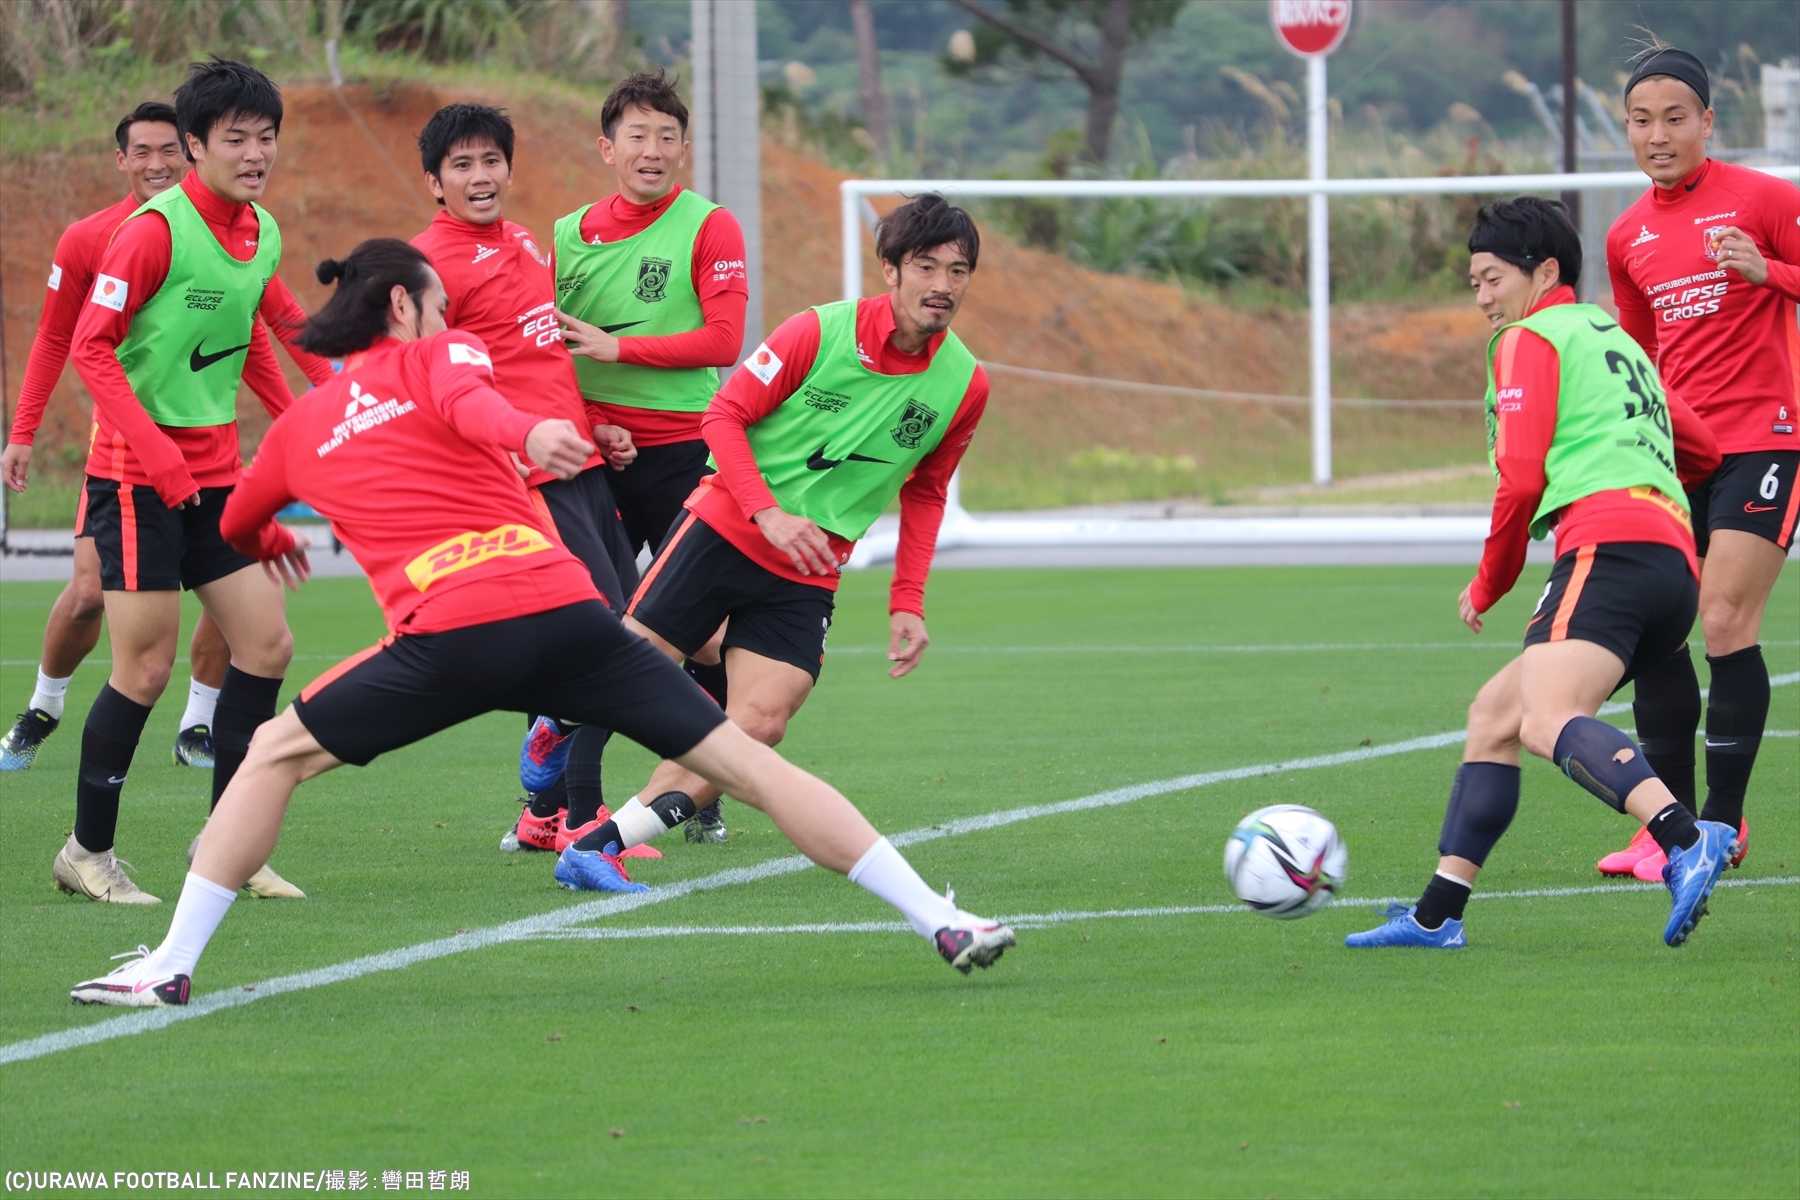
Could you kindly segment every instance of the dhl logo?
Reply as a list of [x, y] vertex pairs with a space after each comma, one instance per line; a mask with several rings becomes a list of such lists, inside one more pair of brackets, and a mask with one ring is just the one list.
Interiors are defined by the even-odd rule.
[[407, 564], [405, 571], [412, 583], [422, 592], [439, 579], [499, 556], [523, 556], [551, 549], [553, 544], [538, 530], [518, 524], [506, 524], [486, 532], [472, 531], [457, 535], [424, 552]]
[[1654, 488], [1646, 486], [1633, 486], [1627, 490], [1632, 499], [1647, 501], [1657, 505], [1674, 517], [1691, 532], [1692, 526], [1689, 514], [1682, 506]]

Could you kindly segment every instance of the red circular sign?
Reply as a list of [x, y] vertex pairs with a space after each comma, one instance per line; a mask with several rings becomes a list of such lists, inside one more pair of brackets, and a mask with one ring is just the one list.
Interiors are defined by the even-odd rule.
[[1327, 56], [1343, 42], [1350, 25], [1352, 0], [1271, 0], [1271, 20], [1277, 37], [1288, 50], [1302, 57]]

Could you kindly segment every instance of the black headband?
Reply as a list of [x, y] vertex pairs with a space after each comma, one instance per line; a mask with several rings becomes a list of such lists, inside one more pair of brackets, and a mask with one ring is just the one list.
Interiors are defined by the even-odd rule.
[[1670, 48], [1655, 52], [1638, 65], [1630, 77], [1624, 92], [1627, 101], [1632, 90], [1644, 79], [1653, 76], [1666, 76], [1674, 78], [1690, 86], [1700, 100], [1702, 109], [1710, 108], [1710, 87], [1706, 68], [1696, 56], [1683, 50]]

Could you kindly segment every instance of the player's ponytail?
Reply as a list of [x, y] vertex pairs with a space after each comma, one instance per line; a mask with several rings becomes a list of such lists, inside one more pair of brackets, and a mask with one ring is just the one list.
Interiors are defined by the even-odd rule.
[[325, 357], [340, 357], [363, 350], [388, 331], [389, 296], [395, 284], [404, 287], [417, 305], [430, 281], [430, 264], [423, 253], [406, 242], [391, 238], [373, 238], [360, 243], [345, 260], [327, 259], [318, 264], [315, 274], [322, 284], [337, 284], [337, 289], [324, 306], [307, 320], [299, 339], [302, 348]]

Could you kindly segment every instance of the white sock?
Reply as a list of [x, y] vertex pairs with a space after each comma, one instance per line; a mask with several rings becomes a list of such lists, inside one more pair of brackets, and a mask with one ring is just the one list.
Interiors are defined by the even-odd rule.
[[667, 831], [662, 819], [641, 803], [639, 797], [633, 796], [611, 817], [619, 830], [622, 840], [621, 849], [628, 849], [651, 840]]
[[921, 936], [930, 940], [938, 930], [955, 923], [959, 910], [947, 897], [934, 892], [886, 838], [882, 836], [862, 857], [848, 873], [849, 879], [900, 910]]
[[185, 710], [178, 729], [185, 730], [202, 725], [211, 728], [220, 689], [207, 686], [191, 677]]
[[207, 944], [236, 898], [236, 891], [225, 888], [190, 871], [187, 875], [167, 936], [151, 956], [155, 969], [175, 974], [191, 974]]
[[48, 677], [40, 668], [37, 673], [37, 680], [35, 689], [28, 707], [44, 711], [54, 719], [60, 720], [64, 712], [66, 695], [72, 676], [59, 679]]

